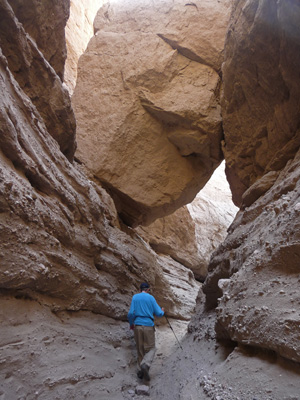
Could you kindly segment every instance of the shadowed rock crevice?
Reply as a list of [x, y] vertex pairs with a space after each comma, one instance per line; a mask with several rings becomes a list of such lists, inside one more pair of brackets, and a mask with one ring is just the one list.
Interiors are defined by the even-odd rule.
[[[170, 39], [162, 34], [156, 34], [163, 40], [167, 43], [175, 50], [176, 50], [185, 57], [193, 61], [195, 61], [201, 64], [206, 65], [215, 69], [216, 67], [214, 62], [210, 62], [210, 60], [206, 60], [200, 56], [195, 53], [189, 48], [184, 47], [179, 44], [178, 41]], [[220, 70], [216, 70], [217, 73], [220, 74], [222, 70], [218, 69]], [[215, 56], [220, 57], [220, 54]]]

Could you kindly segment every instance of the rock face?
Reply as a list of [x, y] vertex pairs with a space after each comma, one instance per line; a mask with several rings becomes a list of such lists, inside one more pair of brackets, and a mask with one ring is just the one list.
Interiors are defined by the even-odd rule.
[[218, 307], [218, 332], [221, 337], [229, 337], [233, 340], [248, 345], [270, 349], [283, 356], [295, 361], [300, 361], [299, 337], [300, 333], [299, 296], [299, 280], [300, 228], [299, 219], [300, 205], [299, 201], [300, 189], [299, 181], [300, 161], [300, 151], [293, 160], [291, 160], [280, 174], [271, 189], [243, 211], [239, 212], [230, 229], [229, 235], [225, 241], [215, 253], [209, 267], [210, 274], [205, 284], [205, 291], [207, 295], [208, 305], [216, 304], [216, 295], [221, 296]]
[[[172, 317], [183, 320], [189, 321], [195, 310], [197, 295], [201, 286], [201, 284], [194, 279], [194, 275], [191, 270], [180, 263], [176, 262], [172, 257], [164, 255], [159, 255], [157, 258], [159, 264], [165, 281], [167, 285], [166, 288], [171, 294], [170, 298], [174, 301], [171, 303], [167, 304], [168, 308], [167, 314]], [[166, 302], [164, 293], [165, 289], [164, 288], [160, 301], [165, 303]], [[159, 296], [157, 296], [158, 300]]]
[[270, 171], [280, 171], [289, 159], [294, 156], [300, 146], [300, 134], [299, 130], [300, 116], [299, 112], [300, 86], [299, 77], [300, 55], [300, 6], [298, 2], [293, 0], [273, 2], [266, 0], [258, 0], [248, 1], [234, 1], [234, 11], [226, 41], [225, 62], [223, 68], [224, 94], [222, 104], [222, 113], [224, 122], [225, 138], [224, 152], [226, 160], [228, 178], [233, 194], [233, 199], [237, 206], [241, 204], [243, 193], [257, 180]]
[[239, 343], [270, 350], [293, 361], [300, 361], [299, 337], [300, 333], [299, 298], [299, 256], [300, 252], [299, 199], [300, 190], [299, 183], [300, 162], [299, 143], [299, 88], [300, 4], [296, 2], [241, 1], [236, 2], [226, 46], [226, 61], [224, 65], [224, 98], [225, 156], [228, 161], [228, 176], [237, 201], [242, 203], [242, 207], [230, 228], [228, 237], [213, 255], [209, 268], [209, 274], [204, 286], [208, 309], [218, 305], [217, 335], [221, 338], [230, 339]]
[[37, 0], [9, 0], [8, 2], [11, 6], [17, 18], [22, 24], [25, 30], [36, 43], [41, 52], [57, 73], [61, 80], [63, 79], [65, 62], [67, 54], [66, 49], [66, 44], [64, 31], [67, 20], [69, 18], [70, 2], [69, 0], [64, 0], [60, 1], [56, 0], [45, 0], [41, 1]]
[[[46, 51], [46, 38], [37, 46], [38, 36], [49, 37], [48, 29], [29, 32], [32, 22], [42, 20], [39, 9], [49, 2], [28, 2], [32, 8], [12, 1], [0, 0], [0, 324], [0, 397], [10, 399], [97, 398], [131, 398], [132, 382], [136, 383], [134, 345], [125, 320], [131, 298], [141, 280], [148, 280], [160, 305], [165, 307], [170, 315], [182, 320], [189, 317], [193, 309], [191, 298], [200, 286], [186, 267], [166, 254], [158, 254], [132, 229], [122, 230], [113, 201], [104, 189], [90, 179], [94, 173], [98, 182], [103, 179], [114, 194], [120, 212], [129, 223], [148, 222], [162, 213], [167, 214], [206, 181], [221, 158], [219, 145], [222, 133], [218, 103], [220, 61], [213, 49], [213, 38], [209, 38], [211, 51], [205, 52], [204, 32], [198, 34], [203, 40], [192, 40], [186, 30], [187, 20], [194, 26], [200, 24], [193, 17], [204, 6], [218, 12], [217, 3], [209, 1], [186, 3], [156, 3], [164, 17], [166, 12], [174, 17], [170, 23], [158, 22], [159, 32], [151, 32], [152, 21], [145, 10], [141, 19], [129, 8], [131, 18], [121, 19], [122, 9], [106, 8], [98, 14], [97, 33], [82, 61], [95, 65], [100, 61], [110, 86], [102, 86], [103, 96], [91, 85], [87, 87], [94, 112], [80, 129], [88, 136], [93, 126], [106, 133], [107, 150], [125, 157], [111, 162], [110, 156], [97, 150], [94, 142], [90, 144], [90, 157], [94, 164], [101, 157], [118, 167], [104, 178], [91, 169], [87, 173], [84, 166], [72, 160], [75, 148], [74, 121], [68, 93], [61, 81], [62, 69]], [[184, 351], [172, 355], [174, 363], [171, 368], [164, 365], [153, 398], [168, 400], [203, 397], [253, 400], [253, 397], [278, 400], [297, 398], [299, 391], [300, 322], [299, 318], [300, 152], [297, 148], [299, 108], [297, 104], [299, 83], [299, 6], [297, 1], [236, 1], [228, 42], [228, 50], [224, 72], [225, 155], [228, 160], [228, 173], [240, 210], [225, 241], [213, 254], [204, 288], [207, 308], [216, 307], [216, 312], [204, 310], [204, 299], [200, 290], [196, 313]], [[123, 179], [142, 197], [152, 196], [149, 206], [111, 185], [113, 178]], [[52, 13], [47, 22], [65, 20], [65, 2], [52, 2]], [[264, 49], [265, 64], [256, 63], [256, 81], [247, 67], [254, 64], [260, 49], [258, 37], [268, 44]], [[239, 345], [227, 358], [228, 349], [214, 341], [218, 339], [230, 339]], [[144, 54], [139, 65], [133, 63], [143, 48], [161, 58], [157, 64]], [[108, 112], [101, 111], [104, 124], [96, 118], [96, 102]], [[82, 75], [101, 77], [99, 69], [82, 71]], [[129, 63], [115, 71], [115, 61], [124, 57]], [[262, 24], [260, 16], [267, 16], [274, 25], [272, 29]], [[266, 32], [279, 44], [278, 59]], [[115, 19], [124, 21], [121, 34], [115, 27]], [[206, 100], [197, 108], [192, 94]], [[172, 33], [176, 23], [183, 27], [177, 37]], [[255, 151], [242, 157], [242, 145]], [[128, 166], [129, 159], [134, 166], [125, 177], [121, 176]], [[64, 51], [57, 38], [56, 46], [62, 60]], [[245, 86], [241, 93], [233, 70]], [[134, 26], [142, 25], [140, 32], [131, 30], [131, 22], [135, 19]], [[239, 63], [245, 61], [244, 77], [240, 75]], [[151, 171], [140, 180], [138, 169]], [[266, 126], [270, 146], [264, 150]], [[121, 142], [106, 127], [114, 126]], [[204, 17], [202, 26], [214, 24], [208, 17]], [[155, 154], [169, 154], [167, 161], [162, 157], [155, 158]], [[105, 385], [114, 377], [117, 386]], [[109, 108], [115, 94], [119, 102]], [[260, 151], [264, 153], [266, 165], [259, 158]], [[150, 183], [143, 190], [136, 183]], [[255, 120], [246, 113], [247, 103]], [[260, 380], [250, 381], [253, 371]], [[254, 133], [248, 142], [249, 125]], [[237, 136], [234, 120], [242, 134]], [[192, 89], [192, 83], [198, 84], [201, 89]], [[238, 51], [248, 52], [248, 59]], [[234, 111], [237, 103], [242, 113]], [[250, 13], [254, 21], [249, 28]], [[123, 109], [130, 112], [119, 117]], [[249, 47], [248, 34], [254, 47]], [[91, 105], [86, 101], [86, 113]], [[204, 165], [205, 175], [198, 164]]]
[[[10, 69], [21, 88], [31, 100], [41, 116], [51, 136], [59, 143], [61, 151], [65, 154], [68, 159], [72, 160], [75, 150], [75, 121], [68, 92], [62, 86], [61, 80], [40, 51], [45, 47], [49, 52], [51, 48], [47, 41], [54, 41], [53, 37], [39, 35], [39, 25], [40, 19], [46, 19], [42, 15], [44, 6], [52, 7], [49, 2], [43, 2], [43, 6], [36, 2], [36, 7], [28, 7], [27, 1], [25, 6], [25, 2], [12, 3], [20, 15], [23, 8], [31, 10], [27, 19], [27, 12], [23, 16], [26, 25], [20, 24], [7, 0], [1, 0], [0, 5], [0, 46]], [[57, 53], [52, 61], [51, 52], [47, 56], [61, 75], [63, 70], [60, 66], [65, 60], [64, 47], [65, 49], [63, 29], [59, 30], [62, 37], [54, 42]], [[67, 13], [66, 9], [68, 3], [62, 2], [60, 6], [54, 7], [52, 13], [58, 16], [53, 16], [54, 21], [66, 20]], [[28, 27], [28, 32], [32, 31], [42, 43], [43, 47], [39, 49], [33, 39], [27, 32], [24, 27]], [[56, 47], [61, 45], [62, 48]]]
[[93, 25], [93, 21], [98, 10], [103, 3], [103, 0], [86, 0], [83, 2], [79, 0], [70, 0], [70, 16], [67, 23], [65, 31], [66, 31], [67, 56], [65, 68], [64, 80], [71, 95], [73, 92], [75, 87], [77, 76], [77, 67], [79, 58], [85, 50], [89, 40], [94, 35]]
[[205, 269], [199, 267], [200, 261], [197, 256], [198, 250], [195, 232], [195, 224], [186, 206], [184, 206], [169, 216], [158, 219], [153, 223], [147, 227], [137, 227], [135, 231], [145, 239], [156, 253], [169, 256], [174, 260], [180, 263], [193, 271], [197, 279], [203, 279], [206, 273]]
[[[60, 80], [43, 56], [32, 39], [17, 20], [7, 2], [2, 0], [0, 41], [3, 48], [1, 55], [0, 141], [1, 151], [0, 175], [1, 197], [1, 250], [0, 288], [12, 296], [24, 296], [48, 305], [53, 310], [89, 310], [112, 317], [125, 319], [131, 298], [141, 280], [148, 280], [159, 291], [164, 287], [164, 298], [169, 307], [175, 302], [172, 293], [168, 290], [154, 252], [150, 252], [145, 243], [122, 232], [119, 227], [113, 202], [104, 190], [89, 180], [83, 171], [68, 161], [51, 135], [43, 118], [24, 91], [35, 84], [41, 89], [39, 77], [44, 76], [44, 99], [48, 99], [48, 87], [54, 87], [57, 99], [66, 98], [66, 118], [72, 120], [73, 114], [69, 108], [69, 97]], [[43, 71], [42, 75], [37, 74], [35, 81], [30, 80], [34, 71]], [[10, 68], [23, 85], [17, 83]], [[73, 141], [68, 144], [73, 150]], [[70, 135], [75, 134], [71, 128]]]
[[140, 227], [136, 228], [136, 232], [144, 238], [157, 253], [170, 256], [174, 260], [191, 269], [197, 280], [203, 281], [207, 274], [207, 268], [211, 254], [225, 238], [227, 233], [227, 229], [233, 220], [238, 209], [232, 204], [231, 195], [224, 171], [223, 163], [215, 172], [210, 180], [197, 196], [194, 201], [190, 204], [181, 208], [171, 215], [157, 220], [147, 227]]
[[[72, 98], [78, 126], [78, 150], [75, 156], [81, 160], [98, 180], [103, 183], [113, 196], [120, 216], [125, 223], [132, 226], [151, 223], [154, 219], [171, 213], [181, 206], [191, 201], [207, 181], [223, 157], [220, 146], [222, 131], [219, 101], [220, 83], [218, 72], [220, 68], [226, 27], [228, 19], [230, 2], [206, 1], [199, 5], [167, 0], [147, 3], [111, 2], [99, 11], [95, 21], [96, 34], [89, 43], [87, 50], [80, 60], [77, 86]], [[214, 32], [211, 36], [206, 29], [208, 24]]]

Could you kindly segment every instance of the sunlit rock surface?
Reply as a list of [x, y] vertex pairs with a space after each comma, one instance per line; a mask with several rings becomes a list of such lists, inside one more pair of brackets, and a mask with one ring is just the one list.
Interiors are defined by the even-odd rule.
[[[91, 40], [85, 53], [80, 59], [77, 85], [73, 97], [78, 129], [78, 149], [76, 156], [112, 194], [120, 216], [127, 225], [148, 224], [157, 218], [171, 213], [181, 206], [190, 202], [204, 185], [223, 158], [221, 150], [222, 128], [219, 100], [221, 82], [218, 73], [221, 63], [225, 33], [230, 11], [229, 2], [210, 1], [198, 6], [180, 1], [137, 2], [111, 2], [99, 11], [95, 21], [96, 34]], [[211, 35], [205, 30], [209, 24]]]
[[[140, 280], [148, 280], [158, 301], [170, 315], [182, 320], [193, 311], [192, 295], [199, 288], [190, 271], [168, 255], [159, 255], [131, 229], [121, 231], [114, 204], [103, 188], [94, 182], [91, 172], [87, 173], [83, 165], [71, 162], [74, 151], [74, 121], [67, 92], [61, 83], [61, 69], [50, 63], [25, 26], [26, 14], [15, 16], [7, 1], [0, 0], [0, 41], [2, 49], [0, 60], [0, 315], [1, 322], [0, 343], [0, 396], [9, 399], [97, 398], [113, 399], [128, 398], [137, 383], [133, 340], [125, 320], [132, 294], [137, 292]], [[213, 256], [205, 286], [207, 308], [218, 305], [216, 332], [213, 313], [202, 314], [204, 299], [200, 292], [194, 322], [182, 350], [172, 352], [172, 361], [161, 362], [150, 391], [152, 399], [175, 400], [192, 396], [220, 397], [228, 400], [262, 398], [277, 400], [297, 398], [299, 391], [299, 193], [299, 153], [293, 160], [295, 148], [293, 144], [282, 148], [285, 156], [277, 160], [290, 160], [285, 168], [266, 168], [262, 175], [234, 195], [242, 201], [240, 211], [230, 229], [229, 236]], [[292, 66], [297, 60], [297, 3], [277, 1], [279, 21], [288, 9], [293, 10], [286, 25], [294, 36], [285, 35], [279, 50], [289, 49], [293, 38], [294, 57], [287, 56], [286, 62]], [[299, 83], [298, 74], [284, 74], [286, 82], [295, 79], [283, 112], [292, 124], [299, 111], [292, 100]], [[178, 141], [178, 135], [171, 135], [185, 158], [195, 137], [187, 134], [188, 141]], [[64, 19], [61, 7], [69, 4], [53, 2], [53, 13], [47, 21]], [[230, 355], [221, 342], [216, 342], [216, 335], [222, 339], [230, 339], [239, 345]], [[266, 1], [249, 1], [243, 13], [257, 6], [261, 13]], [[177, 46], [174, 38], [163, 43], [181, 52], [185, 45]], [[236, 121], [248, 128], [253, 122], [237, 116]], [[57, 124], [50, 130], [47, 119], [57, 116]], [[203, 64], [215, 73], [220, 72], [213, 62]], [[266, 96], [265, 105], [274, 104], [276, 95]], [[261, 85], [270, 78], [258, 69]], [[264, 54], [267, 62], [272, 46], [264, 46]], [[186, 4], [187, 11], [200, 9], [200, 5]], [[32, 7], [23, 7], [24, 13], [39, 13]], [[283, 57], [279, 64], [283, 71], [286, 65]], [[259, 108], [263, 106], [258, 95], [256, 100]], [[29, 3], [42, 7], [46, 2]], [[158, 352], [156, 360], [160, 363], [162, 355]], [[297, 140], [298, 124], [293, 133]], [[281, 108], [275, 103], [275, 114]], [[254, 157], [251, 162], [255, 170], [256, 161]], [[58, 40], [55, 45], [62, 55]], [[171, 57], [180, 58], [175, 52]], [[230, 151], [227, 155], [230, 167]], [[260, 139], [254, 136], [253, 143]]]
[[87, 0], [83, 1], [79, 0], [70, 0], [70, 15], [65, 30], [67, 50], [67, 56], [65, 68], [64, 80], [71, 94], [73, 93], [75, 87], [77, 76], [77, 67], [79, 58], [85, 50], [89, 40], [94, 35], [93, 21], [98, 10], [103, 3], [103, 0]]
[[224, 163], [223, 162], [214, 173], [209, 181], [206, 185], [199, 193], [193, 202], [187, 205], [187, 207], [195, 225], [195, 232], [198, 254], [198, 258], [201, 264], [197, 267], [204, 269], [206, 278], [209, 263], [211, 255], [223, 241], [227, 235], [227, 230], [234, 219], [238, 209], [233, 203], [229, 186], [224, 173]]

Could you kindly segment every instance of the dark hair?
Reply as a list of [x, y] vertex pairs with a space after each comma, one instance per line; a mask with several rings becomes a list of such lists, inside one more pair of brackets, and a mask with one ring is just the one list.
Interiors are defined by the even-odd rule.
[[150, 287], [150, 285], [146, 282], [142, 283], [141, 282], [140, 289], [142, 291], [146, 289], [149, 289]]

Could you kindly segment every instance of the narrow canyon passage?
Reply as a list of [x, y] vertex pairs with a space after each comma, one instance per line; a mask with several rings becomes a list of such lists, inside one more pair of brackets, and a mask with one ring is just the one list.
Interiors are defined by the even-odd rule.
[[[300, 400], [300, 292], [299, 288], [300, 230], [300, 5], [298, 0], [121, 0], [0, 0], [0, 400], [139, 400]], [[157, 320], [157, 353], [150, 371], [151, 381], [140, 394], [142, 381], [137, 378], [135, 342], [127, 320], [131, 300], [143, 281], [148, 281], [159, 305], [165, 309], [182, 349], [164, 318]]]

